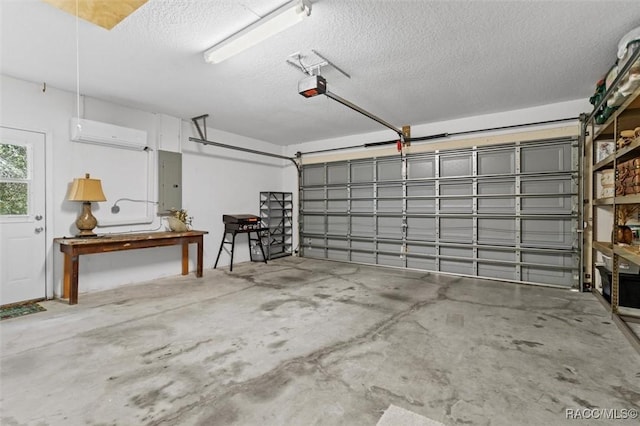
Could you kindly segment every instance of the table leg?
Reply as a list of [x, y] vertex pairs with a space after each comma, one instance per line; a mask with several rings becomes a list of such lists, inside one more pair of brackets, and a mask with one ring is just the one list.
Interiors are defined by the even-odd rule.
[[203, 239], [204, 238], [200, 237], [197, 242], [197, 262], [196, 277], [202, 277], [203, 275]]
[[71, 286], [72, 264], [72, 259], [71, 261], [72, 256], [70, 254], [64, 253], [64, 257], [63, 288], [63, 292], [62, 297], [68, 300]]
[[79, 256], [68, 253], [64, 253], [64, 258], [63, 292], [63, 298], [68, 298], [69, 304], [72, 305], [78, 303], [78, 282], [79, 260]]
[[183, 242], [182, 245], [182, 275], [188, 275], [189, 269], [189, 253], [188, 242]]

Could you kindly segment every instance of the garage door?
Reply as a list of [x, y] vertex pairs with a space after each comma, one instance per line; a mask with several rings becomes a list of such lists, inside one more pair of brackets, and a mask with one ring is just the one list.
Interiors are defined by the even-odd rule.
[[558, 139], [416, 154], [305, 165], [300, 190], [300, 251], [302, 256], [522, 282], [577, 288], [579, 275], [578, 198], [579, 151], [577, 139]]

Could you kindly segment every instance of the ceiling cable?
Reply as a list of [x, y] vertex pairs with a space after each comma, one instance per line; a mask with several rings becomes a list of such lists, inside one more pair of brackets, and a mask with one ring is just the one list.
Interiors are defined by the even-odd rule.
[[79, 77], [80, 72], [79, 57], [79, 0], [76, 0], [76, 17], [75, 21], [76, 43], [76, 100], [77, 114], [77, 118], [80, 118], [80, 93], [79, 95], [80, 85]]
[[[571, 121], [577, 121], [580, 117], [569, 117], [567, 118], [550, 120], [497, 127], [449, 133], [443, 133], [419, 137], [412, 137], [404, 141], [410, 143], [429, 141], [457, 136], [479, 133], [493, 131], [504, 130], [525, 127]], [[385, 145], [397, 144], [398, 139], [384, 141], [367, 143], [364, 144], [310, 151], [300, 153], [303, 155], [316, 154], [336, 151], [363, 148], [367, 148]]]

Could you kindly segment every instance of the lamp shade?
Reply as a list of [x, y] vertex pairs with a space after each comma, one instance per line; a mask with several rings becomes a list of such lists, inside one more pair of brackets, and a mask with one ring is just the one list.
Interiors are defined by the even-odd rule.
[[102, 201], [106, 201], [106, 198], [103, 192], [100, 179], [91, 179], [90, 176], [87, 172], [84, 178], [75, 178], [68, 196], [68, 201], [80, 201], [85, 202]]

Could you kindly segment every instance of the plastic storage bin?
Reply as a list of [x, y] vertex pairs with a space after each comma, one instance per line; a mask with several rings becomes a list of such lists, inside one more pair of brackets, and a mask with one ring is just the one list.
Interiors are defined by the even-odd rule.
[[[623, 259], [619, 259], [619, 267], [620, 273], [636, 275], [640, 274], [640, 267], [632, 263], [628, 262]], [[613, 269], [612, 258], [607, 256], [603, 254], [602, 256], [604, 260], [605, 267], [610, 273]]]
[[[619, 274], [619, 306], [640, 309], [640, 275]], [[602, 284], [602, 289], [603, 297], [609, 302], [611, 302], [611, 283], [612, 275], [604, 266], [597, 266], [598, 271], [599, 271]]]

